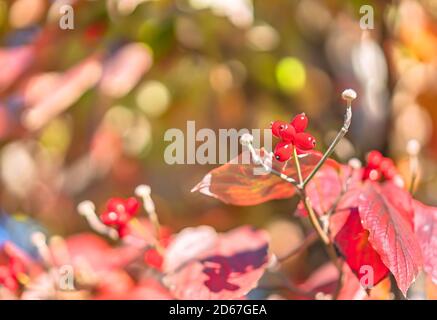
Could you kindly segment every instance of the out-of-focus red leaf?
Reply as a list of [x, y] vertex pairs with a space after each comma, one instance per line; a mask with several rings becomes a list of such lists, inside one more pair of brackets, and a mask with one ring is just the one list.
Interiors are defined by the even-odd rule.
[[[362, 287], [359, 281], [347, 264], [344, 264], [342, 270], [343, 274], [342, 287], [339, 292], [337, 298], [339, 300], [352, 300], [375, 299], [389, 299], [390, 289], [390, 282], [383, 281], [376, 286], [370, 289], [369, 295]], [[332, 296], [335, 293], [339, 275], [338, 269], [331, 263], [326, 263], [313, 272], [307, 280], [298, 287], [301, 289], [310, 292], [327, 294]], [[303, 299], [306, 297], [301, 297], [299, 298]]]
[[172, 272], [178, 269], [185, 263], [201, 255], [215, 246], [219, 240], [219, 236], [213, 228], [208, 226], [202, 226], [194, 228], [187, 228], [178, 233], [171, 241], [166, 250], [163, 268], [166, 273]]
[[[313, 272], [309, 278], [303, 283], [299, 285], [299, 288], [308, 292], [328, 294], [332, 296], [336, 290], [339, 274], [338, 269], [331, 263], [326, 263]], [[340, 300], [361, 300], [366, 296], [366, 292], [361, 287], [358, 281], [351, 271], [348, 266], [344, 265], [343, 268], [343, 284], [341, 289], [337, 298]], [[304, 299], [306, 297], [299, 297]]]
[[113, 248], [101, 238], [93, 234], [84, 233], [74, 235], [65, 240], [65, 248], [63, 248], [59, 245], [52, 244], [51, 247], [52, 255], [57, 266], [58, 265], [72, 264], [73, 265], [80, 264], [85, 261], [95, 272], [119, 268], [123, 267], [137, 257], [141, 251], [135, 247], [129, 246], [124, 246]]
[[96, 85], [101, 76], [102, 70], [100, 59], [96, 57], [90, 57], [67, 71], [51, 83], [51, 94], [44, 96], [29, 109], [23, 116], [23, 124], [30, 130], [38, 130], [50, 120], [74, 104], [87, 90]]
[[358, 205], [362, 226], [369, 231], [369, 241], [374, 249], [378, 252], [383, 262], [389, 269], [396, 279], [398, 286], [405, 296], [409, 287], [416, 277], [422, 265], [422, 259], [420, 247], [413, 230], [413, 210], [411, 196], [404, 190], [399, 188], [391, 182], [387, 182], [381, 185], [373, 182], [366, 182], [359, 197]]
[[170, 300], [174, 298], [168, 290], [168, 289], [163, 286], [158, 280], [151, 278], [142, 279], [138, 285], [126, 296], [126, 299], [133, 300]]
[[348, 217], [345, 223], [335, 237], [335, 242], [338, 248], [344, 256], [345, 260], [351, 269], [360, 280], [362, 276], [367, 275], [367, 271], [361, 268], [364, 266], [371, 266], [373, 270], [373, 285], [377, 284], [387, 276], [389, 272], [388, 268], [384, 265], [378, 253], [374, 249], [368, 241], [369, 231], [365, 230], [361, 223], [358, 208], [353, 208], [348, 212], [340, 212], [335, 215], [347, 215]]
[[152, 64], [152, 51], [142, 43], [132, 43], [125, 46], [116, 52], [116, 54], [105, 63], [103, 75], [100, 85], [100, 89], [107, 95], [115, 98], [119, 98], [129, 93], [142, 77], [144, 73], [148, 71]]
[[[299, 288], [305, 291], [310, 292], [316, 293], [321, 292], [327, 294], [334, 292], [336, 283], [339, 275], [338, 271], [334, 264], [330, 263], [326, 263], [315, 270], [309, 276], [303, 283], [299, 284]], [[302, 299], [309, 299], [306, 297], [299, 297]]]
[[127, 293], [132, 290], [135, 285], [135, 283], [132, 278], [128, 274], [128, 273], [122, 270], [110, 270], [112, 271], [105, 272], [104, 276], [99, 278], [98, 284], [96, 290], [102, 295], [107, 295], [107, 297], [112, 295], [117, 296]]
[[211, 299], [237, 299], [245, 295], [257, 285], [258, 281], [263, 274], [268, 261], [268, 238], [267, 233], [260, 231], [256, 231], [249, 227], [241, 227], [224, 234], [220, 234], [214, 246], [187, 261], [184, 265], [174, 272], [166, 276], [165, 282], [175, 297], [179, 299], [194, 299], [198, 300]]
[[[97, 300], [164, 300], [175, 299], [170, 293], [158, 280], [151, 278], [142, 279], [139, 284], [135, 284], [127, 275], [126, 273], [115, 273], [108, 275], [108, 278], [104, 280], [103, 285], [100, 285], [98, 289], [100, 292], [93, 298]], [[118, 280], [122, 283], [117, 283]], [[115, 288], [110, 287], [115, 285]]]
[[[254, 164], [249, 151], [243, 151], [238, 157], [208, 173], [199, 184], [197, 184], [191, 191], [199, 191], [203, 194], [217, 198], [226, 203], [243, 206], [256, 205], [274, 199], [283, 199], [291, 197], [295, 194], [295, 189], [291, 184], [272, 174], [254, 174], [263, 167]], [[306, 177], [320, 160], [322, 155], [318, 152], [309, 152], [305, 157], [300, 158], [300, 162], [303, 176]], [[293, 161], [284, 164], [272, 159], [271, 155], [267, 155], [266, 162], [272, 164], [273, 168], [297, 180], [298, 176]], [[338, 167], [338, 164], [334, 160], [330, 160], [324, 165]], [[262, 157], [267, 153], [262, 149], [256, 152]], [[243, 164], [245, 159], [250, 159], [250, 164]]]
[[0, 49], [0, 70], [2, 70], [0, 73], [0, 92], [5, 90], [28, 68], [34, 59], [35, 51], [34, 46], [24, 46], [16, 47], [4, 49]]
[[437, 284], [437, 226], [435, 226], [437, 219], [437, 208], [433, 207], [427, 206], [418, 201], [414, 200], [413, 202], [414, 210], [414, 220], [415, 232], [422, 249], [422, 254], [424, 262], [424, 270], [430, 277], [435, 284]]

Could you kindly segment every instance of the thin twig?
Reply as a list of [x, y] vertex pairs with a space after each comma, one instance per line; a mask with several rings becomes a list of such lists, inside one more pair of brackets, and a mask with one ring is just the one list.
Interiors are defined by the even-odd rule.
[[409, 156], [409, 164], [411, 176], [411, 180], [409, 188], [409, 193], [413, 194], [415, 189], [417, 177], [418, 177], [419, 165], [419, 161], [418, 156], [420, 152], [421, 148], [420, 144], [417, 140], [413, 139], [408, 141], [407, 146], [407, 152]]
[[305, 208], [308, 213], [309, 219], [312, 225], [321, 239], [325, 245], [329, 245], [330, 244], [330, 240], [328, 236], [324, 231], [318, 218], [312, 207], [312, 205], [310, 199], [303, 190], [301, 193], [302, 195], [303, 201]]
[[251, 141], [244, 141], [244, 139], [242, 139], [242, 143], [247, 146], [251, 154], [254, 164], [263, 166], [264, 170], [273, 174], [285, 181], [292, 184], [293, 186], [297, 187], [298, 184], [297, 181], [290, 177], [272, 168], [272, 166], [267, 165], [257, 153], [254, 147], [253, 146]]
[[299, 181], [299, 185], [303, 186], [303, 178], [301, 169], [300, 164], [297, 153], [296, 147], [293, 147], [293, 157], [295, 162], [296, 168], [298, 175]]
[[282, 256], [277, 258], [278, 262], [282, 263], [288, 259], [294, 256], [299, 254], [305, 250], [313, 244], [318, 238], [318, 236], [316, 232], [311, 232], [298, 247], [294, 248], [287, 253]]

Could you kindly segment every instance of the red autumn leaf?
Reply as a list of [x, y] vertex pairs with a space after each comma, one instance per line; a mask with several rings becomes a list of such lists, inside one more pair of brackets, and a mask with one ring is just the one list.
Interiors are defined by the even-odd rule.
[[362, 226], [369, 231], [369, 241], [372, 246], [379, 254], [383, 262], [393, 274], [401, 291], [406, 295], [407, 290], [416, 277], [422, 265], [422, 257], [420, 251], [420, 247], [413, 230], [413, 210], [411, 196], [404, 190], [399, 188], [391, 182], [380, 184], [370, 182], [366, 182], [363, 187], [358, 201], [358, 205]]
[[[321, 293], [332, 296], [335, 293], [338, 282], [339, 273], [337, 268], [331, 263], [326, 263], [313, 272], [311, 275], [306, 281], [299, 285], [299, 288], [305, 291], [315, 293], [313, 294]], [[365, 290], [361, 287], [359, 282], [347, 265], [343, 265], [343, 284], [337, 298], [339, 300], [361, 300], [367, 297]], [[308, 299], [304, 297], [297, 297], [303, 299]]]
[[[331, 166], [325, 166], [319, 170], [306, 187], [306, 193], [310, 200], [313, 208], [318, 215], [326, 214], [334, 205], [337, 201], [337, 208], [348, 208], [355, 205], [355, 203], [361, 182], [361, 170], [353, 170], [352, 167], [346, 165], [342, 165], [338, 168]], [[299, 216], [306, 216], [307, 213], [302, 202], [300, 202], [296, 214]]]
[[437, 284], [437, 228], [435, 224], [437, 220], [437, 208], [433, 207], [427, 206], [418, 201], [414, 200], [413, 202], [414, 210], [414, 220], [415, 232], [422, 249], [422, 254], [424, 261], [424, 270], [431, 278], [434, 283]]
[[[164, 282], [170, 289], [172, 294], [179, 299], [194, 299], [198, 300], [215, 299], [238, 299], [247, 294], [251, 289], [255, 288], [265, 269], [268, 261], [268, 237], [266, 233], [262, 231], [256, 231], [249, 227], [241, 227], [227, 233], [218, 235], [218, 239], [212, 247], [207, 250], [202, 250], [195, 256], [193, 256], [176, 270], [165, 277]], [[195, 228], [191, 230], [195, 233]]]
[[93, 234], [84, 233], [74, 235], [68, 238], [64, 244], [52, 243], [50, 247], [53, 258], [56, 265], [71, 265], [81, 264], [84, 260], [96, 272], [119, 268], [124, 266], [136, 258], [140, 254], [141, 250], [131, 246], [124, 246], [113, 248], [101, 238]]
[[357, 208], [352, 208], [349, 212], [343, 211], [336, 214], [336, 215], [347, 215], [347, 220], [335, 237], [335, 242], [350, 268], [362, 283], [366, 284], [366, 281], [362, 282], [361, 280], [363, 276], [368, 276], [368, 271], [365, 266], [370, 266], [373, 273], [373, 285], [377, 284], [387, 276], [389, 271], [382, 261], [379, 255], [370, 244], [368, 238], [369, 232], [363, 228]]
[[9, 88], [31, 65], [35, 58], [35, 48], [31, 45], [27, 45], [23, 46], [7, 48], [0, 48], [0, 67], [2, 71], [0, 75], [0, 92], [2, 92]]
[[145, 45], [141, 43], [131, 43], [124, 46], [105, 62], [102, 78], [99, 87], [102, 92], [111, 97], [116, 98], [120, 98], [128, 94], [141, 79], [145, 73], [149, 70], [152, 65], [152, 54], [149, 48]]
[[[246, 206], [259, 204], [270, 200], [290, 198], [295, 194], [295, 189], [291, 184], [272, 174], [255, 174], [263, 167], [254, 164], [249, 151], [244, 151], [238, 157], [208, 173], [191, 191], [199, 191], [203, 194], [217, 198], [226, 203], [236, 205]], [[279, 162], [267, 155], [266, 163], [272, 163], [273, 168], [296, 180], [298, 179], [297, 172], [295, 168], [294, 161], [291, 160], [285, 164]], [[300, 159], [302, 174], [305, 178], [320, 160], [322, 155], [318, 152], [313, 151]], [[330, 160], [325, 164], [336, 167], [339, 166], [334, 160]], [[256, 152], [262, 157], [266, 154], [264, 148]], [[250, 164], [244, 164], [246, 159], [250, 159]]]
[[124, 297], [124, 299], [131, 300], [170, 300], [174, 299], [170, 292], [157, 280], [153, 278], [147, 278], [141, 280], [139, 284]]
[[187, 228], [178, 233], [171, 241], [165, 252], [165, 257], [163, 265], [163, 270], [167, 273], [173, 272], [189, 261], [201, 255], [205, 252], [212, 249], [217, 243], [219, 239], [219, 236], [213, 228], [209, 226], [200, 226], [195, 228]]
[[[344, 264], [342, 268], [343, 276], [342, 286], [337, 297], [338, 300], [361, 300], [368, 299], [372, 300], [389, 299], [390, 295], [390, 282], [383, 281], [369, 291], [369, 295], [361, 285], [359, 281], [347, 264]], [[299, 285], [299, 288], [308, 292], [318, 293], [320, 292], [331, 296], [335, 293], [339, 275], [338, 269], [331, 263], [326, 263], [313, 272], [309, 278], [303, 283]], [[306, 297], [297, 297], [303, 299]]]
[[135, 284], [133, 280], [125, 272], [113, 271], [105, 274], [105, 275], [102, 279], [98, 289], [99, 293], [93, 298], [97, 300], [168, 300], [173, 298], [169, 291], [157, 280], [153, 278], [147, 278], [141, 279], [139, 283]]
[[[32, 104], [28, 110], [24, 113], [23, 118], [24, 125], [30, 130], [37, 130], [44, 126], [49, 121], [70, 107], [88, 90], [97, 84], [101, 76], [102, 68], [101, 62], [99, 57], [92, 56], [82, 61], [54, 79], [54, 81], [50, 81], [49, 85], [44, 84], [40, 90], [45, 90], [46, 92], [50, 90], [51, 94], [45, 95], [39, 95], [39, 99], [31, 99]], [[32, 90], [31, 87], [26, 90]], [[33, 86], [37, 85], [34, 82]]]

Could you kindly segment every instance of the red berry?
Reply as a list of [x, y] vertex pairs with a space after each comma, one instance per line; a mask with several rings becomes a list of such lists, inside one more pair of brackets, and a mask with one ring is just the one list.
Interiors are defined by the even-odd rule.
[[274, 155], [275, 159], [281, 162], [283, 162], [288, 160], [291, 158], [293, 149], [293, 145], [285, 142], [279, 142], [276, 146], [274, 151]]
[[380, 171], [376, 169], [371, 169], [369, 172], [369, 180], [374, 181], [378, 181], [380, 180], [382, 176]]
[[314, 137], [311, 135], [307, 133], [302, 132], [296, 134], [294, 142], [296, 147], [304, 151], [312, 150], [315, 146], [316, 145], [316, 141]]
[[307, 127], [308, 123], [308, 119], [305, 113], [298, 114], [300, 115], [295, 116], [291, 122], [291, 124], [295, 129], [297, 133], [304, 132]]
[[390, 180], [394, 178], [398, 173], [396, 168], [393, 164], [393, 166], [389, 168], [383, 172], [385, 179]]
[[384, 157], [381, 162], [379, 166], [380, 170], [384, 173], [384, 171], [388, 170], [393, 167], [394, 167], [394, 163], [392, 159]]
[[124, 211], [104, 211], [100, 216], [100, 220], [105, 224], [109, 226], [118, 228], [127, 224], [131, 218], [131, 216]]
[[271, 127], [272, 133], [275, 137], [280, 137], [280, 131], [284, 130], [288, 125], [285, 121], [281, 121], [279, 120], [271, 123]]
[[296, 133], [295, 128], [291, 125], [287, 125], [287, 127], [281, 131], [279, 131], [280, 137], [283, 142], [292, 143], [294, 140]]
[[108, 211], [111, 211], [119, 213], [124, 212], [132, 216], [135, 215], [139, 207], [139, 203], [137, 199], [133, 197], [131, 197], [127, 199], [117, 198], [111, 198], [108, 202], [106, 206]]
[[368, 167], [375, 169], [375, 168], [379, 168], [382, 161], [384, 157], [382, 155], [379, 151], [375, 150], [372, 151], [367, 154], [367, 161]]
[[380, 170], [385, 178], [389, 180], [393, 178], [397, 173], [397, 171], [394, 162], [389, 158], [383, 158], [380, 165]]
[[139, 201], [134, 197], [131, 197], [125, 200], [125, 209], [131, 216], [135, 215], [140, 205]]
[[380, 180], [381, 176], [382, 176], [381, 173], [378, 169], [374, 169], [366, 167], [363, 172], [363, 176], [362, 179], [365, 180], [377, 181]]

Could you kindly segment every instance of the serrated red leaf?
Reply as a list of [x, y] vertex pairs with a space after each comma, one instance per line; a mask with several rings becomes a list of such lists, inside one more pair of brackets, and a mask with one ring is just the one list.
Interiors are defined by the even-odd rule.
[[165, 277], [164, 281], [171, 291], [174, 296], [179, 299], [194, 299], [198, 300], [215, 299], [238, 299], [246, 294], [257, 285], [258, 281], [264, 273], [268, 260], [268, 235], [263, 231], [256, 231], [249, 227], [241, 227], [227, 233], [218, 235], [218, 239], [212, 247], [207, 250], [199, 250], [199, 254], [194, 257], [192, 257], [176, 270]]
[[[209, 172], [191, 191], [198, 191], [206, 195], [214, 197], [226, 203], [236, 205], [246, 206], [259, 204], [270, 200], [290, 198], [295, 194], [295, 189], [291, 184], [272, 174], [255, 174], [253, 170], [258, 170], [262, 167], [254, 164], [248, 150], [244, 151], [238, 157], [227, 163]], [[306, 177], [321, 159], [322, 155], [318, 152], [313, 151], [300, 158], [300, 162], [303, 176]], [[297, 173], [294, 164], [291, 160], [286, 164], [278, 162], [269, 155], [267, 162], [272, 163], [273, 168], [296, 180], [298, 179]], [[325, 165], [337, 167], [338, 165], [335, 161], [330, 159]], [[263, 157], [265, 153], [264, 148], [256, 152]], [[242, 164], [244, 159], [251, 159], [250, 164]]]
[[368, 266], [372, 267], [373, 273], [373, 285], [377, 284], [381, 281], [388, 275], [389, 271], [382, 261], [379, 255], [370, 244], [368, 238], [369, 232], [363, 228], [358, 211], [358, 208], [351, 208], [349, 212], [340, 212], [335, 215], [347, 215], [346, 221], [335, 237], [335, 242], [350, 268], [361, 282], [361, 278], [367, 275], [367, 270], [362, 267]]
[[363, 227], [369, 231], [369, 241], [374, 249], [378, 252], [383, 262], [389, 269], [395, 277], [399, 289], [406, 295], [407, 290], [416, 277], [422, 265], [422, 258], [419, 244], [415, 236], [413, 228], [413, 210], [411, 196], [404, 190], [399, 188], [391, 182], [381, 184], [370, 182], [366, 182], [363, 187], [359, 197], [358, 204], [359, 212]]
[[436, 224], [437, 218], [437, 208], [433, 207], [427, 206], [418, 201], [414, 200], [413, 202], [414, 210], [414, 220], [415, 232], [421, 247], [424, 261], [424, 270], [430, 277], [435, 284], [437, 284], [437, 228]]

